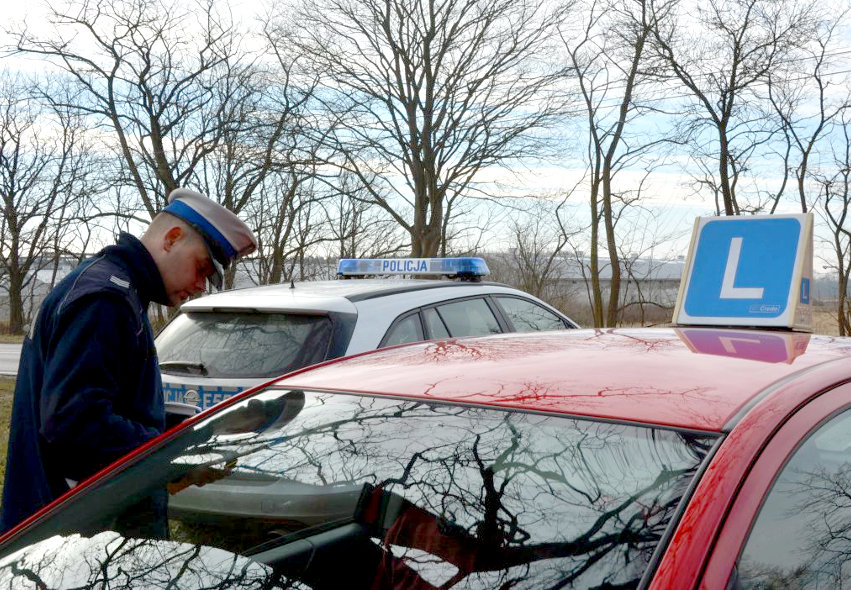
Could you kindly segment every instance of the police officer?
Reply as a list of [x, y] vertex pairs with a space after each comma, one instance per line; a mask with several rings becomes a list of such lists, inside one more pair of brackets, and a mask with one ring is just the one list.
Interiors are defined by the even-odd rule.
[[237, 258], [253, 251], [258, 243], [248, 227], [231, 212], [198, 192], [178, 188], [169, 195], [169, 202], [140, 239], [123, 232], [116, 243], [85, 262], [62, 280], [45, 299], [24, 341], [14, 397], [0, 523], [1, 532], [10, 529], [79, 482], [162, 432], [165, 424], [164, 401], [152, 330], [147, 317], [149, 302], [174, 306], [205, 289], [207, 280], [220, 289], [224, 269]]

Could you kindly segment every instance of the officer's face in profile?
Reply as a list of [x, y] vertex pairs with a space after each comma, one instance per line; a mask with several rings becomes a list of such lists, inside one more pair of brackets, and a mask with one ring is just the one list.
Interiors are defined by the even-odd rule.
[[211, 276], [214, 271], [209, 252], [202, 239], [195, 231], [184, 226], [175, 225], [164, 234], [162, 245], [162, 264], [158, 264], [170, 305], [175, 306], [180, 304], [187, 299], [197, 294], [205, 291], [207, 278]]

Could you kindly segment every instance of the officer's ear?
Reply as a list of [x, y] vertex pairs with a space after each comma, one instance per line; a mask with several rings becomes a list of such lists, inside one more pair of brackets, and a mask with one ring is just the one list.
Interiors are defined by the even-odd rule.
[[185, 234], [184, 230], [179, 226], [172, 226], [163, 236], [163, 250], [167, 252], [171, 251], [175, 244], [182, 240]]

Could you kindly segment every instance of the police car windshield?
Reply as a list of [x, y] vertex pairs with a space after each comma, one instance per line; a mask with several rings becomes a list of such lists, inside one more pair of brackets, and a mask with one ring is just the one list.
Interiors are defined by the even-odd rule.
[[156, 340], [157, 352], [163, 373], [199, 375], [198, 367], [204, 367], [204, 377], [217, 378], [273, 377], [324, 360], [330, 343], [331, 321], [327, 316], [309, 316], [280, 313], [229, 313], [192, 312], [181, 314], [162, 331]]

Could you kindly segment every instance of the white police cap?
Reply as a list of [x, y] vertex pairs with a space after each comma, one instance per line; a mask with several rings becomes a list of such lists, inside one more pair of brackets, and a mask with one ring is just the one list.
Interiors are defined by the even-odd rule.
[[257, 247], [257, 240], [247, 225], [232, 212], [199, 192], [184, 188], [178, 188], [169, 193], [168, 204], [163, 210], [183, 220], [195, 229], [203, 238], [210, 253], [215, 271], [210, 280], [216, 288], [221, 288], [223, 277], [223, 269], [228, 267], [233, 261], [254, 251]]

